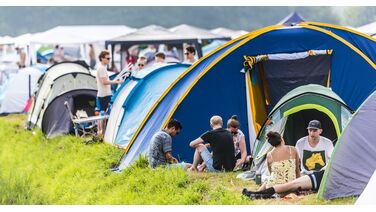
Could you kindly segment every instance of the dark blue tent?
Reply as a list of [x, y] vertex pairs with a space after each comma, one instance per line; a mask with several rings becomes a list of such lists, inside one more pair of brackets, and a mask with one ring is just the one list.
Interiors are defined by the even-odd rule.
[[182, 160], [191, 162], [194, 150], [188, 146], [189, 142], [196, 138], [210, 128], [209, 120], [212, 115], [220, 115], [225, 121], [234, 114], [238, 115], [242, 130], [251, 143], [265, 121], [268, 113], [283, 95], [297, 87], [312, 83], [330, 87], [352, 110], [356, 110], [359, 106], [376, 88], [376, 65], [372, 55], [376, 54], [375, 42], [366, 35], [358, 34], [341, 27], [316, 23], [302, 23], [297, 26], [287, 26], [275, 25], [258, 30], [228, 42], [219, 49], [202, 58], [179, 77], [178, 81], [173, 84], [157, 102], [142, 123], [130, 141], [130, 147], [124, 156], [120, 164], [120, 169], [126, 168], [140, 153], [146, 153], [151, 136], [158, 130], [165, 127], [170, 118], [175, 118], [183, 123], [183, 130], [173, 141], [173, 154]]

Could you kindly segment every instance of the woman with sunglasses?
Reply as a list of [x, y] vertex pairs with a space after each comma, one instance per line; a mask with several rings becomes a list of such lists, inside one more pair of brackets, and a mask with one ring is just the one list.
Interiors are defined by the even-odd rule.
[[249, 161], [249, 158], [247, 158], [247, 151], [246, 146], [244, 133], [240, 130], [240, 123], [236, 115], [233, 115], [227, 122], [227, 130], [233, 135], [234, 147], [235, 151], [234, 153], [237, 160], [235, 166], [235, 170], [242, 167], [243, 165]]

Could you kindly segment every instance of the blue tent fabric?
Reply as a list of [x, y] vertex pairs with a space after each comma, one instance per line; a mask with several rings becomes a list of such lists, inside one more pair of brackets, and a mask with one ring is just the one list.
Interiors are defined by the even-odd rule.
[[[153, 135], [156, 132], [163, 127], [163, 123], [168, 117], [169, 113], [177, 103], [180, 97], [183, 96], [186, 90], [202, 71], [207, 67], [227, 50], [239, 42], [235, 42], [234, 44], [227, 46], [211, 55], [203, 60], [198, 64], [179, 81], [162, 100], [148, 119], [137, 136], [128, 152], [122, 157], [118, 168], [121, 170], [125, 168], [137, 158], [139, 154], [145, 154], [148, 149], [150, 139]], [[189, 142], [192, 137], [188, 133], [187, 127], [186, 123], [182, 122], [183, 126], [183, 129], [178, 137], [174, 138], [173, 143], [173, 153], [176, 158], [180, 158], [180, 160], [191, 159], [193, 152], [190, 148], [185, 145]], [[184, 144], [179, 144], [179, 141], [183, 140], [185, 138]], [[192, 114], [187, 116], [193, 116]], [[209, 128], [206, 125], [205, 128]], [[180, 138], [178, 142], [177, 138]]]
[[309, 22], [308, 24], [322, 28], [332, 32], [337, 35], [344, 39], [348, 42], [350, 43], [360, 50], [368, 57], [374, 62], [376, 62], [376, 56], [374, 52], [376, 48], [376, 43], [374, 38], [365, 34], [363, 36], [359, 34], [352, 33], [351, 31], [347, 31], [343, 29], [331, 27], [330, 26], [320, 25], [319, 24], [315, 25], [315, 23], [311, 23]]
[[288, 16], [281, 20], [278, 24], [282, 24], [286, 26], [290, 26], [291, 25], [300, 23], [305, 21], [303, 17], [298, 13], [297, 12], [293, 12], [288, 15]]
[[[141, 131], [135, 140], [132, 147], [124, 157], [120, 166], [123, 168], [133, 161], [138, 154], [146, 152], [149, 140], [154, 132], [160, 129], [168, 117], [176, 118], [183, 123], [183, 130], [173, 141], [173, 154], [184, 161], [192, 161], [193, 149], [188, 146], [189, 142], [201, 135], [201, 133], [210, 128], [209, 120], [212, 115], [221, 115], [225, 123], [234, 114], [238, 115], [242, 130], [248, 137], [248, 115], [246, 84], [245, 75], [239, 72], [243, 70], [244, 56], [250, 56], [270, 54], [303, 52], [311, 50], [332, 50], [330, 66], [330, 79], [329, 84], [333, 91], [339, 95], [352, 110], [356, 110], [360, 105], [376, 88], [376, 72], [374, 68], [374, 64], [353, 49], [351, 45], [348, 45], [332, 36], [331, 32], [324, 29], [318, 30], [301, 26], [275, 28], [271, 27], [246, 35], [239, 40], [218, 50], [208, 57], [195, 64], [188, 74], [181, 79], [159, 104], [156, 109], [143, 126]], [[352, 36], [359, 43], [369, 43], [374, 42], [364, 37]], [[376, 49], [370, 48], [370, 52], [376, 53]], [[295, 72], [290, 72], [288, 77], [293, 76]], [[184, 93], [184, 98], [180, 99]]]
[[139, 82], [126, 99], [123, 104], [124, 112], [117, 136], [115, 140], [115, 144], [119, 146], [124, 148], [126, 147], [144, 118], [148, 112], [162, 94], [178, 76], [184, 72], [189, 66], [185, 64], [178, 64], [174, 65], [167, 65], [157, 69], [153, 71], [145, 77], [139, 79], [135, 78]]

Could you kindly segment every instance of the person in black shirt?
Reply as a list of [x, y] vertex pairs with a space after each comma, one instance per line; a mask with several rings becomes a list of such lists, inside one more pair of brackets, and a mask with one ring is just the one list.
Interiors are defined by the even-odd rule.
[[[197, 171], [198, 164], [201, 159], [205, 162], [207, 170], [210, 172], [223, 171], [232, 171], [234, 168], [236, 160], [235, 161], [233, 139], [231, 133], [227, 130], [222, 128], [223, 122], [221, 116], [213, 116], [210, 120], [210, 125], [213, 130], [206, 132], [196, 139], [190, 142], [190, 146], [195, 149], [192, 167], [189, 169], [192, 171]], [[213, 151], [211, 155], [206, 145], [204, 145], [204, 141], [208, 142], [210, 146]]]

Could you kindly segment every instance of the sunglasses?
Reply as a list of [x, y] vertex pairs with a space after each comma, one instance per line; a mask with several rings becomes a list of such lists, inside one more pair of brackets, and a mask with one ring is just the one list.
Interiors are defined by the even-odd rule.
[[237, 135], [239, 133], [237, 132], [231, 132], [232, 135]]
[[183, 54], [187, 55], [190, 53], [186, 52]]
[[144, 66], [144, 64], [138, 64], [138, 66]]
[[106, 57], [105, 59], [110, 60], [111, 58], [110, 57]]

